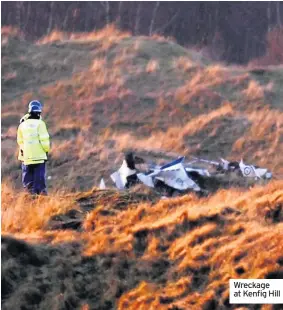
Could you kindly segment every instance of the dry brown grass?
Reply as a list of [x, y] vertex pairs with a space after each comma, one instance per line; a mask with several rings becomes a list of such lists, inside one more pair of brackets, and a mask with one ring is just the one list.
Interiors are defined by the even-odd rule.
[[37, 41], [37, 44], [41, 45], [42, 44], [48, 44], [54, 42], [64, 42], [68, 41], [74, 43], [82, 43], [99, 41], [103, 40], [103, 48], [106, 49], [113, 45], [113, 44], [118, 42], [122, 39], [130, 36], [130, 32], [123, 32], [119, 30], [112, 24], [100, 30], [92, 32], [84, 33], [86, 32], [78, 33], [69, 33], [63, 32], [56, 30], [52, 31], [49, 35], [46, 36]]
[[[278, 87], [270, 80], [260, 83], [242, 68], [228, 68], [222, 65], [204, 65], [194, 61], [190, 54], [171, 57], [163, 51], [172, 49], [172, 42], [165, 49], [166, 41], [160, 47], [154, 40], [140, 37], [136, 39], [117, 34], [114, 28], [109, 27], [105, 30], [94, 33], [69, 35], [68, 42], [61, 42], [64, 53], [62, 60], [58, 52], [58, 61], [79, 65], [82, 61], [82, 54], [78, 54], [76, 62], [69, 62], [69, 54], [74, 56], [72, 41], [81, 44], [80, 48], [86, 48], [95, 41], [95, 49], [90, 52], [88, 48], [84, 53], [92, 61], [84, 64], [83, 70], [50, 84], [40, 86], [38, 92], [28, 91], [13, 102], [13, 113], [8, 105], [2, 109], [2, 119], [4, 119], [3, 133], [6, 138], [4, 150], [5, 173], [15, 172], [17, 161], [10, 156], [11, 150], [16, 155], [16, 145], [9, 140], [15, 131], [15, 119], [21, 117], [25, 110], [26, 102], [39, 94], [44, 98], [44, 111], [54, 145], [50, 173], [55, 176], [63, 170], [63, 178], [73, 177], [70, 188], [81, 186], [88, 188], [98, 184], [101, 175], [108, 176], [113, 168], [113, 163], [118, 165], [122, 157], [120, 153], [130, 148], [138, 151], [153, 150], [161, 154], [171, 151], [182, 153], [186, 155], [202, 155], [202, 150], [210, 150], [210, 157], [226, 156], [232, 159], [243, 158], [248, 161], [274, 169], [276, 174], [282, 175], [282, 159], [279, 154], [282, 144], [281, 114], [274, 110], [268, 98], [274, 95]], [[105, 39], [116, 36], [124, 40], [117, 42], [114, 49], [105, 49], [102, 44]], [[62, 183], [58, 177], [50, 184], [55, 187]], [[88, 175], [88, 181], [77, 181], [76, 178]], [[45, 42], [46, 49], [53, 46]], [[8, 76], [13, 76], [13, 72], [8, 71]], [[75, 171], [70, 175], [67, 170]]]
[[152, 73], [156, 72], [159, 68], [159, 66], [158, 61], [154, 60], [150, 60], [147, 65], [146, 68], [146, 72], [148, 73]]
[[[38, 42], [39, 46], [14, 43], [5, 52], [3, 91], [5, 98], [2, 110], [2, 172], [4, 179], [2, 186], [2, 233], [26, 240], [32, 249], [45, 242], [44, 253], [52, 253], [42, 268], [53, 280], [48, 296], [57, 296], [51, 303], [81, 309], [109, 308], [128, 309], [167, 309], [174, 306], [178, 309], [207, 309], [228, 307], [228, 279], [234, 277], [260, 278], [282, 274], [282, 223], [283, 181], [275, 181], [267, 186], [257, 186], [248, 191], [238, 189], [222, 190], [209, 198], [199, 199], [192, 195], [156, 202], [156, 195], [147, 189], [138, 187], [131, 192], [99, 191], [95, 188], [102, 176], [111, 185], [107, 177], [120, 165], [124, 151], [130, 149], [145, 155], [146, 159], [163, 162], [180, 154], [237, 159], [264, 166], [272, 170], [276, 179], [282, 179], [283, 171], [282, 145], [283, 119], [281, 106], [272, 99], [279, 94], [278, 80], [282, 69], [275, 68], [265, 79], [256, 78], [245, 69], [204, 63], [195, 55], [164, 39], [134, 38], [111, 27], [89, 34], [67, 34], [56, 32]], [[52, 151], [48, 166], [49, 184], [51, 196], [34, 199], [19, 191], [20, 183], [15, 137], [18, 121], [26, 109], [27, 102], [35, 97], [43, 99], [45, 119], [52, 137]], [[79, 224], [78, 230], [54, 228], [54, 217]], [[41, 276], [28, 277], [28, 287], [45, 287]], [[10, 284], [9, 263], [2, 269]], [[27, 78], [21, 66], [28, 66], [33, 73]], [[68, 295], [62, 294], [58, 283], [63, 287], [68, 282]], [[16, 180], [17, 188], [4, 182], [7, 178]], [[66, 279], [57, 279], [57, 274], [61, 275], [66, 265]], [[15, 61], [19, 62], [15, 71], [10, 65]], [[62, 189], [71, 190], [77, 193], [67, 194]], [[54, 41], [59, 42], [61, 49], [54, 47]], [[74, 271], [75, 279], [68, 274], [70, 270]], [[267, 310], [269, 306], [263, 305], [260, 310]], [[67, 212], [75, 213], [75, 220]], [[76, 242], [81, 246], [79, 251], [75, 246]], [[30, 89], [30, 85], [36, 86], [36, 90]], [[78, 192], [90, 188], [88, 192]]]
[[178, 58], [173, 60], [173, 68], [179, 69], [180, 70], [187, 71], [196, 66], [195, 62], [193, 62], [190, 58], [186, 57], [180, 57]]
[[264, 92], [262, 88], [256, 81], [250, 81], [250, 82], [246, 90], [243, 91], [244, 95], [249, 99], [247, 100], [258, 100], [263, 98], [264, 96]]
[[65, 213], [70, 209], [76, 207], [73, 201], [64, 196], [64, 192], [59, 192], [51, 197], [44, 197], [33, 198], [28, 194], [24, 192], [17, 193], [11, 184], [2, 183], [1, 190], [2, 199], [1, 210], [1, 221], [2, 233], [30, 233], [42, 230], [50, 218], [56, 214]]
[[201, 115], [195, 118], [190, 122], [186, 125], [182, 132], [182, 135], [186, 135], [188, 134], [193, 135], [197, 133], [198, 131], [202, 131], [205, 126], [212, 121], [220, 117], [233, 114], [233, 109], [231, 105], [227, 104], [228, 105], [224, 105], [218, 109], [216, 109], [211, 112], [210, 113]]
[[[162, 200], [154, 204], [147, 202], [138, 194], [132, 194], [92, 190], [88, 192], [66, 195], [63, 201], [56, 196], [39, 198], [33, 201], [21, 193], [14, 193], [8, 185], [2, 187], [2, 228], [4, 234], [12, 234], [33, 244], [45, 241], [55, 247], [63, 242], [68, 246], [66, 242], [80, 243], [83, 251], [80, 255], [89, 257], [90, 264], [103, 257], [111, 262], [107, 269], [101, 269], [97, 275], [106, 286], [101, 300], [96, 305], [101, 305], [108, 299], [119, 309], [148, 309], [152, 308], [165, 309], [175, 306], [181, 309], [204, 309], [213, 304], [224, 309], [228, 307], [228, 284], [230, 278], [266, 278], [282, 274], [282, 249], [283, 228], [282, 224], [283, 184], [281, 180], [264, 187], [258, 186], [248, 192], [238, 190], [220, 191], [214, 196], [199, 200], [193, 195], [167, 200]], [[58, 215], [75, 208], [82, 214], [81, 231], [66, 230], [48, 230], [47, 221], [54, 215]], [[86, 300], [82, 300], [81, 307], [93, 307], [94, 289]], [[80, 273], [88, 272], [82, 266]], [[121, 257], [125, 257], [125, 263], [120, 262]], [[93, 210], [85, 209], [90, 207], [95, 206]], [[117, 296], [119, 289], [121, 293]]]
[[94, 72], [98, 72], [104, 69], [106, 63], [106, 59], [104, 58], [100, 58], [102, 59], [95, 59], [92, 65], [91, 70]]
[[251, 152], [254, 152], [254, 155], [258, 160], [261, 165], [270, 165], [274, 171], [277, 171], [279, 176], [282, 175], [281, 161], [280, 156], [283, 150], [282, 140], [283, 128], [283, 116], [281, 112], [266, 109], [257, 112], [255, 111], [246, 116], [252, 125], [246, 133], [234, 143], [233, 150], [236, 153], [242, 154], [243, 157], [248, 157]]

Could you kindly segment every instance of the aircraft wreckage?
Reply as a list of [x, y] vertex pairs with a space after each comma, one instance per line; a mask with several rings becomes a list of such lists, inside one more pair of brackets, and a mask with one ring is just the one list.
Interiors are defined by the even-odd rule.
[[[206, 195], [224, 186], [223, 185], [223, 178], [233, 175], [241, 179], [251, 179], [255, 181], [262, 180], [269, 181], [272, 177], [272, 173], [265, 168], [261, 168], [254, 165], [246, 165], [243, 160], [230, 162], [221, 158], [219, 162], [193, 157], [191, 161], [186, 163], [184, 156], [180, 157], [161, 166], [151, 163], [146, 163], [144, 159], [136, 156], [131, 152], [126, 154], [122, 164], [118, 170], [111, 174], [110, 178], [119, 190], [125, 190], [137, 184], [143, 184], [154, 189], [161, 194], [166, 196], [181, 195], [190, 192], [195, 192], [200, 196]], [[140, 164], [146, 164], [146, 171], [140, 171], [135, 167]], [[105, 184], [103, 179], [101, 179], [100, 188], [105, 190]]]

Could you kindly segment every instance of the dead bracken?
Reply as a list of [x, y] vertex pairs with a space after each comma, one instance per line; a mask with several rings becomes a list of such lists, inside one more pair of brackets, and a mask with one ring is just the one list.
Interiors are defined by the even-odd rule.
[[[18, 32], [8, 30], [2, 43], [2, 107], [1, 112], [2, 146], [2, 215], [2, 309], [16, 309], [152, 309], [170, 310], [229, 309], [229, 278], [282, 278], [283, 269], [283, 220], [282, 91], [282, 67], [260, 69], [219, 65], [201, 57], [196, 50], [188, 50], [170, 41], [151, 37], [135, 37], [109, 27], [99, 32], [70, 34], [54, 32], [35, 44], [25, 41]], [[239, 160], [273, 171], [273, 179], [267, 184], [248, 184], [240, 189], [235, 182], [224, 188], [216, 186], [208, 196], [199, 198], [194, 192], [164, 200], [149, 188], [139, 184], [122, 192], [112, 189], [101, 190], [97, 187], [102, 176], [108, 176], [120, 167], [124, 154], [128, 150], [159, 165], [169, 162], [180, 155], [216, 159], [222, 156], [231, 162]], [[26, 108], [25, 103], [40, 94], [43, 98], [46, 119], [52, 140], [52, 149], [48, 166], [49, 196], [32, 198], [19, 190], [20, 178], [15, 137], [18, 123]], [[260, 310], [273, 310], [272, 305], [261, 305]], [[248, 304], [244, 309], [259, 309]], [[109, 180], [105, 179], [106, 187], [110, 187]]]

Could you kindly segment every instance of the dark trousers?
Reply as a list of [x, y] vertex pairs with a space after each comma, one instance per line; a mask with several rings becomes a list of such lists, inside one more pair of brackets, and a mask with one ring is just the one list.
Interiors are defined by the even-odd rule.
[[32, 194], [40, 194], [47, 195], [46, 182], [45, 173], [45, 169], [46, 163], [44, 162], [45, 163], [26, 165], [22, 164], [22, 181], [23, 187], [27, 190]]

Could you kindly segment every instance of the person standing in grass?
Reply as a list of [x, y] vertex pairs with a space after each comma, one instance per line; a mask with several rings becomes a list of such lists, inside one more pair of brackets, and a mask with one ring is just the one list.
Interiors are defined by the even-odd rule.
[[28, 114], [21, 118], [20, 124], [17, 131], [17, 142], [20, 149], [18, 158], [22, 163], [22, 184], [25, 189], [32, 194], [40, 194], [47, 195], [45, 170], [48, 152], [50, 151], [50, 138], [45, 123], [41, 118], [42, 106], [40, 102], [36, 100], [34, 100], [29, 103]]

